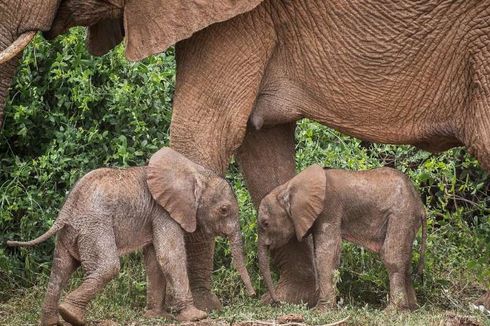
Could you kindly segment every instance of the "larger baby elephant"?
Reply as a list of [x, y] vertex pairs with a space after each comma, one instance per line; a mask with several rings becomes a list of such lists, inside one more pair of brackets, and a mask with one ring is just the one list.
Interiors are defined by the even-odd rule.
[[[194, 232], [197, 226], [210, 235], [227, 235], [230, 239], [234, 262], [250, 294], [254, 293], [245, 265], [239, 226], [237, 201], [229, 184], [222, 178], [196, 164], [169, 148], [164, 148], [153, 155], [148, 166], [125, 169], [98, 169], [89, 173], [79, 180], [70, 193], [53, 226], [42, 236], [29, 242], [7, 242], [11, 246], [33, 246], [58, 233], [51, 275], [42, 311], [42, 325], [53, 325], [58, 323], [58, 311], [66, 321], [76, 325], [83, 325], [87, 305], [119, 271], [119, 256], [144, 247], [149, 280], [159, 280], [159, 282], [149, 282], [149, 300], [157, 292], [165, 292], [165, 280], [169, 283], [179, 320], [198, 320], [206, 317], [206, 313], [195, 308], [188, 280], [183, 229], [188, 232]], [[67, 295], [63, 303], [58, 306], [60, 295], [70, 276], [80, 264], [86, 273], [82, 285]], [[154, 268], [155, 260], [161, 268]]]
[[340, 259], [341, 240], [345, 239], [380, 254], [389, 274], [390, 286], [390, 308], [403, 309], [415, 309], [417, 303], [409, 272], [410, 268], [412, 245], [418, 229], [422, 223], [422, 240], [418, 271], [422, 271], [426, 237], [425, 210], [418, 194], [408, 177], [396, 170], [389, 168], [382, 168], [358, 172], [335, 169], [324, 169], [318, 165], [312, 165], [286, 183], [277, 187], [262, 200], [259, 209], [259, 265], [272, 299], [277, 301], [272, 282], [267, 254], [267, 249], [275, 249], [284, 245], [295, 235], [300, 242], [308, 234], [312, 233], [319, 285], [319, 299], [316, 308], [320, 310], [334, 307], [336, 303], [335, 287], [333, 276]]

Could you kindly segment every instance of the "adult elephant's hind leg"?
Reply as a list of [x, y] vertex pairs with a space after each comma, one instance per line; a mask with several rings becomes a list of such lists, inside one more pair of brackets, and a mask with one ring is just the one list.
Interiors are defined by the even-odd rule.
[[[249, 129], [237, 154], [237, 158], [246, 181], [247, 187], [257, 208], [261, 199], [274, 188], [292, 178], [295, 174], [295, 149], [294, 134], [295, 124], [285, 124], [257, 131]], [[309, 306], [315, 305], [317, 300], [316, 284], [312, 260], [311, 249], [307, 241], [299, 242], [293, 239], [285, 246], [272, 252], [273, 262], [279, 270], [281, 276], [275, 293], [281, 301], [293, 303], [307, 302]], [[269, 302], [270, 298], [266, 295], [264, 301]]]

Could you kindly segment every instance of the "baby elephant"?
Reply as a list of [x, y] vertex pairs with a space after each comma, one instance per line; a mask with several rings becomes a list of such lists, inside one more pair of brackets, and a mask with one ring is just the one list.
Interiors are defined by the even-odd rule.
[[396, 170], [389, 168], [381, 168], [359, 172], [335, 169], [324, 169], [318, 165], [312, 165], [286, 183], [272, 190], [262, 201], [259, 208], [259, 266], [272, 300], [277, 302], [278, 298], [274, 292], [271, 276], [267, 250], [284, 246], [295, 234], [299, 242], [303, 240], [305, 236], [312, 233], [319, 288], [319, 298], [316, 308], [321, 311], [336, 306], [336, 294], [333, 276], [340, 259], [341, 241], [343, 239], [362, 246], [373, 252], [379, 253], [389, 273], [390, 289], [390, 308], [401, 309], [413, 309], [417, 307], [416, 296], [410, 279], [411, 252], [414, 239], [419, 228], [422, 223], [422, 243], [420, 247], [419, 273], [422, 269], [425, 250], [426, 233], [425, 210], [418, 194], [407, 176]]
[[[97, 295], [110, 280], [117, 276], [120, 268], [119, 256], [144, 248], [148, 280], [148, 296], [150, 309], [161, 310], [164, 297], [167, 281], [173, 293], [174, 305], [178, 312], [177, 319], [184, 321], [204, 319], [207, 314], [194, 307], [187, 274], [185, 245], [183, 230], [193, 233], [198, 225], [208, 235], [225, 235], [229, 237], [234, 262], [250, 294], [255, 293], [245, 266], [238, 214], [238, 205], [230, 185], [222, 178], [196, 164], [169, 148], [163, 148], [152, 156], [148, 166], [123, 169], [102, 168], [92, 171], [80, 179], [71, 191], [54, 224], [45, 234], [29, 242], [7, 242], [11, 246], [33, 246], [58, 233], [50, 279], [42, 310], [41, 325], [54, 325], [58, 323], [58, 311], [66, 322], [76, 325], [82, 325], [88, 303]], [[80, 264], [85, 273], [83, 284], [67, 295], [63, 303], [58, 306], [60, 295], [70, 276]], [[152, 311], [154, 315], [162, 311]]]

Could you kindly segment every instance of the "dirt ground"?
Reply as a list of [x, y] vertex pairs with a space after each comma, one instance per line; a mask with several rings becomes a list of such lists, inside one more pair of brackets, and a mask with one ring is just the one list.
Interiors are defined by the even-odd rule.
[[[305, 326], [307, 325], [302, 314], [289, 314], [278, 317], [274, 320], [261, 320], [239, 321], [235, 322], [216, 319], [208, 319], [197, 322], [175, 323], [170, 322], [164, 325], [197, 326], [232, 326], [230, 325], [239, 326]], [[472, 317], [460, 315], [450, 312], [445, 315], [445, 319], [439, 323], [435, 323], [427, 326], [484, 326], [477, 321]], [[348, 317], [336, 322], [316, 326], [343, 326], [360, 325], [357, 323], [349, 323], [349, 317]], [[119, 326], [119, 323], [109, 320], [103, 320], [91, 323], [92, 326]], [[129, 323], [128, 326], [139, 326], [139, 324], [135, 322], [136, 323]]]

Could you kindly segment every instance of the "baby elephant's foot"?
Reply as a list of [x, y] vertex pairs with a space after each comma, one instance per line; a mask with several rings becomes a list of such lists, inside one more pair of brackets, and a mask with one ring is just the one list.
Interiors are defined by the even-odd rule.
[[207, 318], [207, 313], [192, 306], [193, 307], [186, 308], [180, 311], [176, 316], [177, 320], [182, 321], [196, 321]]
[[85, 313], [85, 309], [83, 308], [77, 307], [76, 305], [69, 302], [64, 302], [59, 305], [58, 309], [60, 314], [65, 321], [75, 326], [84, 325], [85, 325], [84, 317]]
[[174, 319], [172, 315], [166, 312], [161, 310], [149, 309], [148, 311], [147, 309], [144, 315], [145, 318], [162, 318], [166, 320], [172, 320]]
[[56, 325], [61, 326], [63, 325], [63, 323], [59, 318], [57, 313], [55, 314], [45, 315], [41, 316], [41, 326], [52, 326]]

